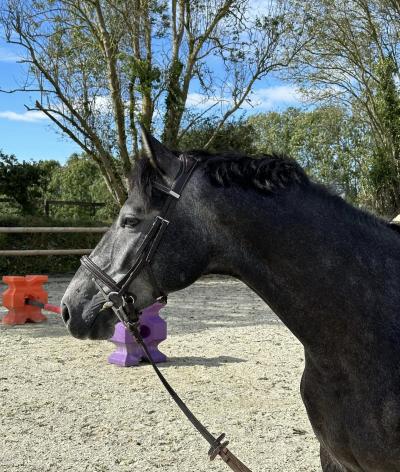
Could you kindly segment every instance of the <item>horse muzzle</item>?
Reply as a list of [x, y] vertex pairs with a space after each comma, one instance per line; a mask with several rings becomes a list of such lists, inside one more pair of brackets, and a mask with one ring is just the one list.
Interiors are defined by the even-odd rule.
[[61, 311], [62, 318], [70, 334], [74, 337], [80, 339], [92, 339], [103, 340], [108, 339], [113, 335], [115, 325], [118, 320], [111, 307], [105, 307], [104, 299], [101, 294], [96, 294], [87, 307], [75, 307], [66, 300], [62, 300]]

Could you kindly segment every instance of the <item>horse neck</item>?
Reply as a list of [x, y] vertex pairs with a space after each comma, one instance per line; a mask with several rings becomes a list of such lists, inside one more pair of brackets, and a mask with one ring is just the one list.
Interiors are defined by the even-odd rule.
[[[236, 212], [230, 234], [224, 238], [225, 258], [225, 271], [239, 278], [257, 293], [274, 311], [304, 345], [322, 347], [335, 342], [335, 337], [347, 334], [349, 329], [359, 329], [371, 309], [377, 303], [373, 298], [383, 287], [387, 276], [382, 268], [382, 252], [375, 258], [377, 224], [371, 216], [368, 227], [368, 217], [351, 208], [345, 203], [317, 188], [307, 190], [298, 188], [281, 195], [268, 197], [254, 193], [241, 199], [241, 204], [234, 205], [229, 211]], [[381, 225], [380, 232], [386, 231], [386, 247], [388, 254], [393, 248], [390, 243], [395, 241], [398, 251], [398, 235], [386, 229]], [[231, 250], [226, 254], [228, 239]]]

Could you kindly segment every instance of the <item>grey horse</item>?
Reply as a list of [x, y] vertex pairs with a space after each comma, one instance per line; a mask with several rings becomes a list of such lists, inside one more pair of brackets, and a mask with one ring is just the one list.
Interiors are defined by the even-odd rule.
[[[204, 274], [228, 274], [241, 280], [266, 302], [305, 347], [305, 368], [301, 383], [301, 394], [312, 426], [319, 441], [322, 470], [326, 472], [353, 471], [400, 472], [400, 234], [390, 224], [352, 206], [320, 185], [310, 181], [298, 164], [287, 158], [275, 156], [261, 156], [257, 159], [235, 154], [210, 155], [203, 152], [186, 153], [187, 158], [197, 160], [198, 164], [175, 208], [172, 219], [152, 260], [151, 273], [144, 269], [128, 288], [138, 296], [134, 308], [139, 311], [155, 302], [154, 279], [165, 294], [187, 287]], [[165, 197], [153, 184], [155, 180], [167, 187], [171, 186], [180, 168], [180, 154], [167, 149], [153, 137], [146, 135], [147, 156], [140, 160], [132, 177], [132, 190], [117, 219], [90, 256], [114, 280], [121, 280], [133, 263], [139, 245], [153, 219], [161, 210]], [[72, 280], [62, 300], [62, 315], [70, 333], [77, 338], [105, 339], [109, 337], [117, 320], [111, 309], [102, 309], [102, 298], [89, 273], [82, 266]]]

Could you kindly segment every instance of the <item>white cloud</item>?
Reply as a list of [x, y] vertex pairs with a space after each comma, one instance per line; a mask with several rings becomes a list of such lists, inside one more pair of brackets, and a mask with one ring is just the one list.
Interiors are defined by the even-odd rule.
[[39, 111], [27, 111], [22, 113], [18, 113], [13, 111], [4, 111], [0, 113], [0, 118], [5, 119], [10, 121], [29, 122], [34, 123], [49, 119], [46, 115]]
[[[242, 109], [257, 111], [266, 111], [288, 106], [299, 104], [303, 98], [301, 94], [295, 87], [287, 85], [280, 85], [278, 86], [274, 86], [262, 88], [255, 90], [249, 95], [248, 100], [244, 102], [241, 108]], [[230, 97], [221, 98], [215, 97], [208, 97], [197, 92], [193, 92], [188, 94], [187, 102], [187, 106], [203, 110], [210, 107], [215, 104], [220, 103], [225, 106], [229, 106], [232, 105], [232, 98]]]
[[104, 113], [109, 112], [113, 109], [111, 96], [107, 95], [109, 96], [99, 96], [95, 97], [94, 102], [94, 106], [95, 110], [101, 113]]
[[21, 57], [7, 49], [0, 47], [0, 62], [16, 62], [22, 59]]
[[249, 98], [250, 98], [251, 104], [246, 104], [245, 108], [251, 108], [261, 110], [269, 110], [283, 106], [287, 106], [299, 104], [302, 100], [302, 95], [295, 87], [287, 85], [280, 85], [271, 87], [261, 88], [253, 91]]
[[[112, 99], [110, 95], [100, 95], [98, 96], [94, 96], [90, 98], [90, 105], [93, 111], [103, 114], [112, 111]], [[79, 109], [83, 109], [83, 99], [76, 99], [73, 104]]]
[[248, 4], [247, 17], [252, 20], [265, 16], [268, 16], [276, 12], [278, 5], [276, 1], [272, 0], [250, 0]]
[[192, 107], [200, 109], [205, 109], [210, 107], [215, 104], [220, 103], [229, 102], [232, 100], [223, 99], [215, 97], [208, 97], [197, 92], [193, 92], [188, 94], [186, 104], [188, 107]]

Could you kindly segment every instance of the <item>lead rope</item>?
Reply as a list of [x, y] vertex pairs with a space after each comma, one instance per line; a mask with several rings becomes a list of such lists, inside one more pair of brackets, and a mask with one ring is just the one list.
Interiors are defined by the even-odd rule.
[[106, 300], [105, 307], [112, 308], [115, 314], [125, 327], [134, 337], [137, 342], [142, 348], [148, 360], [161, 382], [172, 398], [190, 422], [209, 444], [210, 448], [207, 454], [212, 462], [218, 454], [226, 464], [235, 472], [251, 472], [251, 470], [240, 461], [227, 447], [228, 441], [221, 442], [226, 438], [224, 433], [218, 437], [214, 437], [200, 421], [196, 417], [190, 410], [179, 396], [160, 371], [153, 360], [149, 351], [139, 331], [139, 319], [133, 322], [129, 321], [129, 312], [134, 313], [133, 307], [132, 303], [126, 302], [119, 306], [111, 305], [107, 295], [97, 282], [93, 279]]

